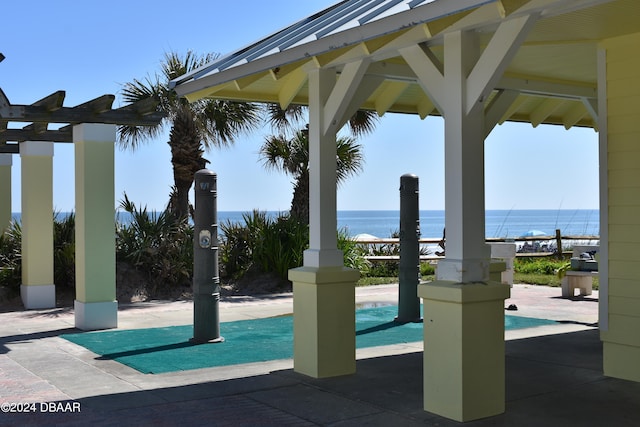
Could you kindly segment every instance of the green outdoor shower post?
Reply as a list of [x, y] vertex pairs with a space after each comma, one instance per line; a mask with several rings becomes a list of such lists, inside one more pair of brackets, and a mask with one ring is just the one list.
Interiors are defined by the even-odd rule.
[[194, 320], [194, 333], [192, 341], [198, 343], [214, 343], [223, 342], [224, 338], [220, 336], [219, 308], [220, 292], [220, 283], [218, 273], [217, 199], [217, 175], [210, 170], [202, 169], [195, 173], [195, 202], [194, 225], [194, 259], [193, 282]]
[[400, 196], [400, 251], [399, 274], [399, 291], [398, 314], [394, 321], [400, 323], [421, 322], [420, 305], [420, 299], [417, 294], [417, 289], [420, 279], [419, 241], [420, 235], [419, 208], [419, 199], [418, 176], [411, 174], [401, 175]]

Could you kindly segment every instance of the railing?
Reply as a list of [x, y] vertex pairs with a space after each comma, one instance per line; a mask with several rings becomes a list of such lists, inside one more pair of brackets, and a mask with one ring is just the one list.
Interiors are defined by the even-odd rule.
[[[561, 248], [563, 254], [570, 255], [574, 243], [581, 244], [599, 242], [600, 237], [596, 235], [568, 235], [562, 236], [558, 230], [555, 236], [542, 236], [507, 238], [487, 238], [485, 243], [495, 243], [502, 242], [515, 243], [519, 250], [516, 254], [517, 257], [545, 257], [559, 254], [557, 248]], [[357, 242], [363, 245], [399, 245], [399, 238], [382, 238], [380, 239], [358, 239]], [[367, 255], [366, 259], [373, 262], [394, 261], [399, 261], [399, 255]], [[441, 242], [442, 238], [423, 238], [418, 240], [421, 246], [426, 245], [437, 245]], [[436, 261], [445, 257], [431, 253], [420, 255], [420, 261]]]

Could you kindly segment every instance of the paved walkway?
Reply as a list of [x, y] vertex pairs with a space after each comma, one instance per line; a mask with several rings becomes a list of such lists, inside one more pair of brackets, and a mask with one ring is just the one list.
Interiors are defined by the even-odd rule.
[[[59, 337], [63, 333], [74, 332], [72, 311], [68, 309], [0, 313], [0, 408], [31, 413], [0, 412], [0, 425], [91, 425], [95, 426], [154, 425], [286, 426], [291, 425], [359, 426], [363, 425], [394, 426], [426, 425], [449, 426], [459, 424], [422, 410], [422, 342], [357, 350], [357, 374], [318, 381], [292, 372], [292, 359], [154, 375], [146, 375], [111, 360], [100, 360], [92, 353]], [[515, 304], [519, 309], [508, 314], [559, 320], [557, 325], [506, 332], [506, 371], [507, 409], [506, 414], [467, 424], [474, 426], [504, 425], [509, 426], [640, 426], [640, 384], [608, 378], [602, 375], [602, 349], [596, 328], [598, 293], [586, 298], [562, 299], [559, 288], [515, 285], [505, 305]], [[151, 302], [120, 306], [119, 327], [125, 329], [192, 324], [192, 304], [188, 302]], [[292, 299], [289, 293], [262, 298], [242, 297], [227, 298], [220, 303], [221, 322], [275, 316], [292, 312]], [[397, 286], [388, 285], [357, 289], [357, 304], [363, 307], [397, 302]]]

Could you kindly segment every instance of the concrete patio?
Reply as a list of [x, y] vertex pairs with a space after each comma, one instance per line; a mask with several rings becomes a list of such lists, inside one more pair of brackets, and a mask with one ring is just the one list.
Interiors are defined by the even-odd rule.
[[[422, 342], [357, 350], [357, 374], [327, 379], [313, 379], [293, 372], [292, 359], [147, 376], [111, 360], [100, 360], [92, 353], [59, 337], [63, 333], [76, 332], [72, 309], [60, 308], [47, 310], [0, 313], [0, 403], [5, 410], [8, 404], [35, 402], [36, 413], [0, 413], [0, 425], [38, 425], [210, 425], [255, 426], [314, 425], [333, 426], [358, 425], [400, 426], [423, 425], [451, 426], [459, 423], [425, 412], [422, 406]], [[560, 288], [515, 285], [505, 306], [515, 304], [519, 309], [508, 314], [557, 320], [557, 325], [506, 332], [506, 414], [465, 424], [473, 426], [503, 425], [508, 426], [640, 426], [640, 384], [606, 377], [602, 373], [602, 346], [597, 328], [597, 292], [588, 297], [560, 298]], [[119, 313], [119, 328], [126, 329], [190, 324], [192, 320], [191, 302], [151, 302], [121, 305]], [[221, 322], [290, 314], [293, 300], [289, 293], [265, 297], [233, 297], [221, 301]], [[356, 297], [358, 306], [397, 303], [397, 285], [357, 288]], [[69, 412], [51, 412], [66, 405]], [[43, 402], [56, 402], [53, 407]]]

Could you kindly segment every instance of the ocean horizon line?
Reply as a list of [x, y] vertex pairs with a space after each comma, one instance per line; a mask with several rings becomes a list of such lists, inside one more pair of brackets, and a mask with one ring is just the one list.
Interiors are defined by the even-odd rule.
[[[553, 236], [559, 228], [563, 235], [600, 236], [600, 212], [596, 209], [497, 209], [485, 211], [485, 237], [490, 238], [511, 238], [526, 235], [542, 235]], [[355, 236], [365, 234], [381, 238], [391, 237], [399, 232], [400, 210], [337, 210], [337, 228], [346, 231], [348, 235]], [[445, 210], [419, 210], [420, 236], [427, 238], [442, 237], [445, 225]], [[219, 210], [217, 214], [217, 222], [222, 226], [227, 223], [243, 223], [247, 215], [251, 216], [252, 211], [225, 211]], [[114, 211], [115, 221], [121, 224], [129, 224], [132, 215], [125, 211]], [[281, 211], [261, 211], [274, 218], [285, 212]], [[70, 212], [58, 212], [59, 217], [64, 218]], [[16, 220], [22, 217], [18, 212], [13, 215]], [[147, 211], [155, 216], [162, 211]]]
[[[533, 208], [531, 209], [485, 209], [485, 212], [518, 212], [529, 211], [552, 212], [565, 212], [588, 211], [599, 211], [599, 208], [560, 208], [556, 209], [548, 208]], [[254, 211], [274, 213], [285, 213], [289, 210], [259, 209], [240, 210], [234, 209], [229, 210], [218, 210], [218, 212], [249, 213]], [[401, 209], [338, 209], [337, 212], [399, 212]], [[420, 209], [419, 212], [445, 212], [445, 209]], [[75, 212], [75, 210], [68, 211], [54, 210], [53, 214], [67, 214]], [[11, 215], [21, 215], [21, 211], [12, 211]], [[126, 212], [126, 211], [119, 209], [114, 209], [114, 213]], [[157, 210], [148, 210], [148, 212], [163, 212], [162, 208]]]

